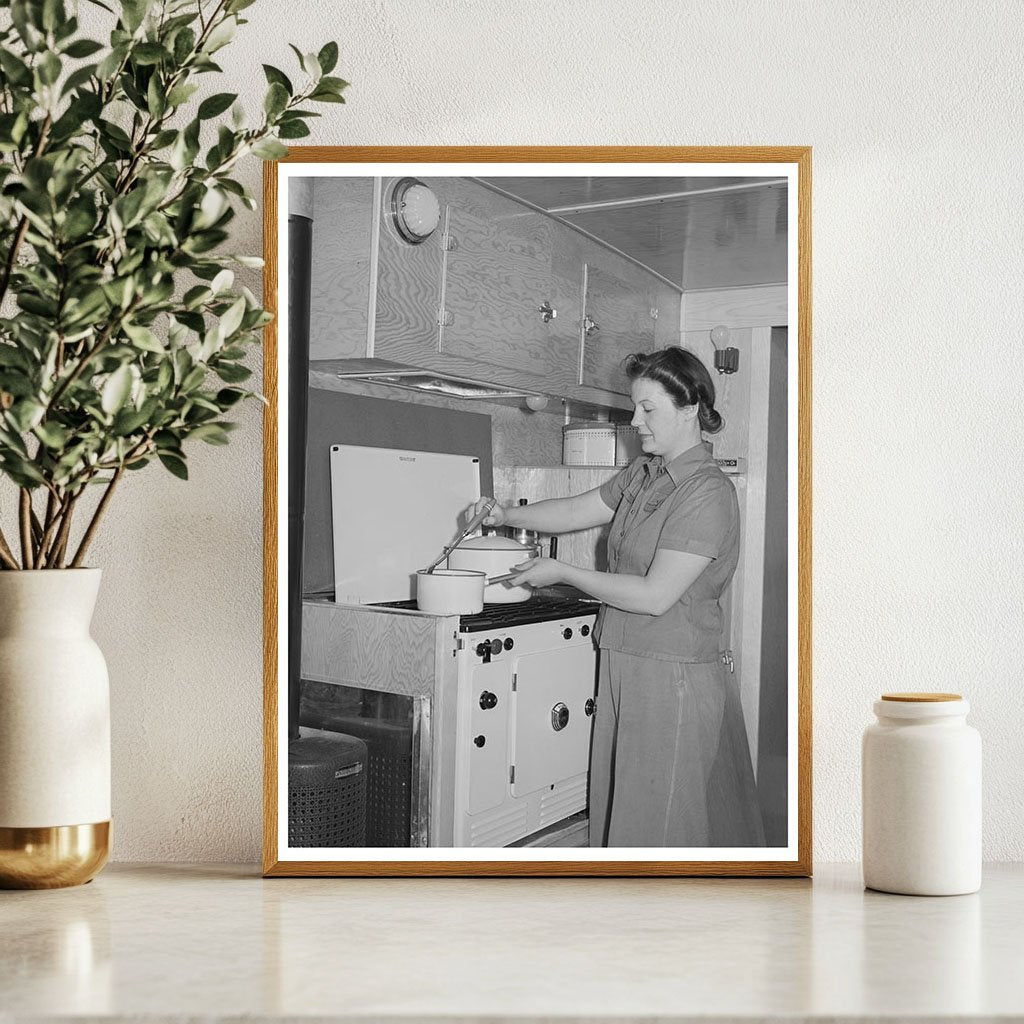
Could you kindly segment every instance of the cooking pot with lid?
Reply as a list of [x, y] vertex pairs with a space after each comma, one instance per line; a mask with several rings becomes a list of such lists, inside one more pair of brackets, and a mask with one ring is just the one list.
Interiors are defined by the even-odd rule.
[[[522, 544], [510, 538], [494, 535], [465, 539], [450, 555], [448, 561], [449, 568], [453, 569], [482, 571], [489, 577], [507, 574], [511, 567], [541, 554], [538, 544]], [[528, 600], [533, 589], [525, 585], [512, 585], [508, 583], [493, 583], [486, 586], [484, 592], [484, 603], [514, 603]]]

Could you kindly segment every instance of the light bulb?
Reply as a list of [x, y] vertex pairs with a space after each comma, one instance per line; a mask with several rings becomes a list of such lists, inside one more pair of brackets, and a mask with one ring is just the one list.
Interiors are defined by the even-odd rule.
[[717, 346], [723, 346], [729, 341], [730, 335], [729, 328], [723, 325], [717, 325], [710, 330], [710, 338], [713, 344]]
[[540, 411], [546, 408], [548, 404], [548, 397], [543, 395], [531, 395], [526, 397], [526, 404], [529, 409], [533, 411]]

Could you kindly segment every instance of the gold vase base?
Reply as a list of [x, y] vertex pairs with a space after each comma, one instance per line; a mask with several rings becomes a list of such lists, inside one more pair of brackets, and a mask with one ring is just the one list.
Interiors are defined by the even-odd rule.
[[111, 821], [63, 826], [14, 828], [0, 826], [0, 889], [43, 889], [76, 886], [88, 882], [98, 874], [109, 858]]

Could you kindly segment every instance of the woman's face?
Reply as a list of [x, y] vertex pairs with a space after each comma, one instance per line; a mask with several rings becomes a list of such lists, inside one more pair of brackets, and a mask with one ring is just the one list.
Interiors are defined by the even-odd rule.
[[697, 418], [698, 409], [696, 405], [677, 407], [661, 384], [645, 378], [638, 378], [631, 384], [631, 398], [635, 407], [631, 423], [638, 428], [643, 450], [646, 454], [659, 455], [669, 461], [700, 441], [700, 433]]

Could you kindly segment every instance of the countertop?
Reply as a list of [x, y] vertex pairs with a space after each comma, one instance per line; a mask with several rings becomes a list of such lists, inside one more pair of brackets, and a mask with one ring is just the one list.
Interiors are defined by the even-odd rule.
[[110, 865], [91, 885], [67, 890], [0, 892], [0, 1022], [15, 1022], [73, 1015], [158, 1021], [341, 1018], [351, 1021], [593, 1020], [726, 1021], [746, 1018], [927, 1020], [939, 1017], [1024, 1019], [1024, 865], [989, 864], [980, 894], [942, 898], [900, 897], [862, 890], [859, 865], [821, 865], [811, 880], [734, 879], [261, 879], [255, 865]]

